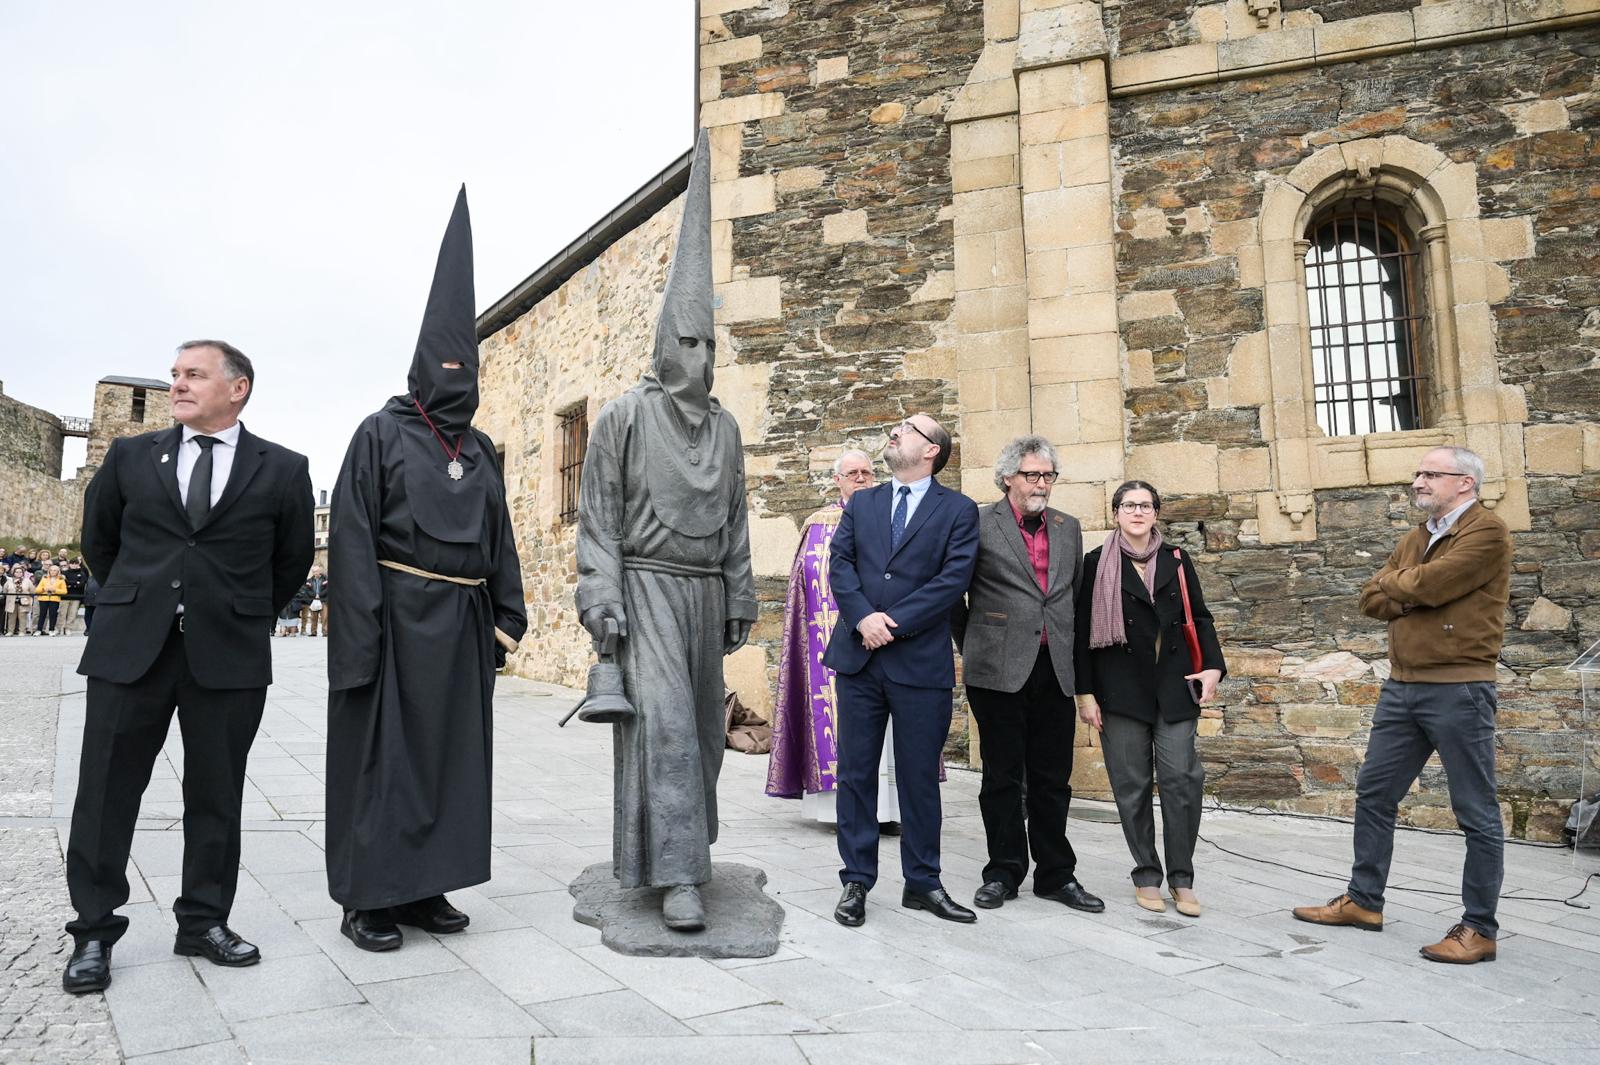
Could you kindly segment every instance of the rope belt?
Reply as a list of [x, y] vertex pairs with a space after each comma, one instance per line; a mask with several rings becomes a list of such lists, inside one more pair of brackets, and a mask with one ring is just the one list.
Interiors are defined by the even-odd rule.
[[486, 578], [467, 578], [441, 574], [436, 573], [395, 561], [379, 559], [377, 565], [426, 579], [447, 582], [465, 586], [483, 586], [486, 582]]
[[[446, 582], [469, 587], [480, 587], [486, 584], [486, 578], [467, 578], [436, 573], [395, 561], [379, 559], [377, 565], [393, 570], [430, 580]], [[496, 626], [494, 630], [496, 640], [508, 653], [517, 650], [518, 642]]]
[[640, 570], [684, 577], [722, 577], [721, 567], [708, 567], [638, 556], [629, 556], [625, 555], [622, 560], [623, 568], [628, 569]]

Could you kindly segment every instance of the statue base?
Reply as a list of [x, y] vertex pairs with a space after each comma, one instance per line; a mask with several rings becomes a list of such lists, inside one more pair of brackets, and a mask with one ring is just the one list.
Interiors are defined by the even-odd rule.
[[624, 955], [659, 957], [750, 958], [769, 957], [778, 951], [784, 908], [763, 892], [767, 874], [753, 867], [731, 863], [713, 863], [713, 879], [699, 888], [706, 915], [706, 928], [695, 933], [670, 930], [661, 919], [662, 888], [623, 889], [613, 875], [611, 862], [590, 865], [568, 887], [575, 899], [574, 920], [601, 929], [603, 945]]

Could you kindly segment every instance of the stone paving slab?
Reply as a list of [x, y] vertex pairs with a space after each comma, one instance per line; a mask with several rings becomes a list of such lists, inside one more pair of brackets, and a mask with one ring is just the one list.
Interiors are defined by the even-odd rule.
[[[277, 683], [251, 759], [236, 928], [263, 949], [262, 965], [235, 971], [173, 956], [171, 905], [181, 874], [181, 738], [172, 731], [145, 801], [130, 867], [130, 932], [117, 947], [112, 992], [76, 1000], [58, 992], [66, 902], [60, 867], [84, 718], [82, 688], [71, 671], [82, 640], [0, 642], [0, 873], [0, 967], [0, 1064], [124, 1060], [152, 1065], [318, 1062], [511, 1065], [632, 1061], [820, 1065], [1147, 1061], [1590, 1065], [1600, 1057], [1600, 920], [1591, 912], [1516, 897], [1572, 894], [1600, 860], [1557, 850], [1509, 847], [1500, 960], [1461, 970], [1427, 964], [1415, 952], [1454, 922], [1462, 842], [1457, 836], [1401, 832], [1394, 884], [1438, 893], [1392, 890], [1381, 935], [1294, 923], [1287, 907], [1338, 893], [1350, 858], [1348, 825], [1208, 810], [1201, 831], [1219, 846], [1306, 872], [1234, 857], [1202, 842], [1197, 860], [1204, 917], [1150, 914], [1131, 904], [1125, 845], [1114, 822], [1072, 820], [1081, 880], [1108, 900], [1105, 915], [1083, 915], [1028, 893], [967, 928], [899, 908], [899, 854], [890, 841], [864, 927], [846, 930], [830, 918], [839, 891], [833, 833], [799, 818], [798, 805], [762, 796], [766, 759], [728, 753], [719, 803], [725, 818], [715, 860], [759, 867], [786, 916], [777, 953], [766, 959], [627, 958], [601, 945], [599, 932], [573, 920], [568, 885], [585, 867], [610, 859], [610, 730], [554, 726], [578, 693], [529, 681], [504, 681], [497, 700], [493, 880], [451, 896], [474, 920], [467, 933], [439, 938], [410, 928], [401, 952], [367, 955], [338, 934], [339, 910], [327, 897], [322, 854], [323, 642], [304, 638], [274, 642]], [[985, 855], [975, 775], [954, 769], [945, 788], [945, 884], [963, 899], [977, 886]], [[53, 690], [60, 697], [20, 702], [5, 692]]]

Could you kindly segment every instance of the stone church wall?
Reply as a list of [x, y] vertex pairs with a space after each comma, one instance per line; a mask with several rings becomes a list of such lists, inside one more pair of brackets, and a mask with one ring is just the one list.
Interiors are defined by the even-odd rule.
[[[56, 416], [0, 393], [0, 535], [27, 537], [45, 544], [62, 545], [78, 540], [81, 517], [81, 490], [74, 482], [61, 480], [63, 438], [61, 422]], [[6, 551], [18, 545], [5, 544]]]

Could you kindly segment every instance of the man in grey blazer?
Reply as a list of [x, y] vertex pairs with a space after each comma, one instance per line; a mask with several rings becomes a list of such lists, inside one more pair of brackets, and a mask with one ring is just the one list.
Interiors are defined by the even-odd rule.
[[1016, 896], [1033, 854], [1035, 894], [1086, 912], [1102, 912], [1105, 903], [1084, 889], [1075, 876], [1076, 856], [1066, 834], [1075, 729], [1073, 656], [1075, 595], [1083, 574], [1081, 529], [1076, 519], [1047, 505], [1058, 471], [1057, 452], [1043, 436], [1024, 435], [1008, 443], [995, 461], [995, 480], [1006, 496], [980, 512], [980, 539], [974, 575], [965, 599], [954, 611], [953, 634], [962, 655], [967, 697], [977, 720], [983, 771], [979, 802], [987, 838], [988, 860], [974, 903], [981, 908], [995, 908]]

